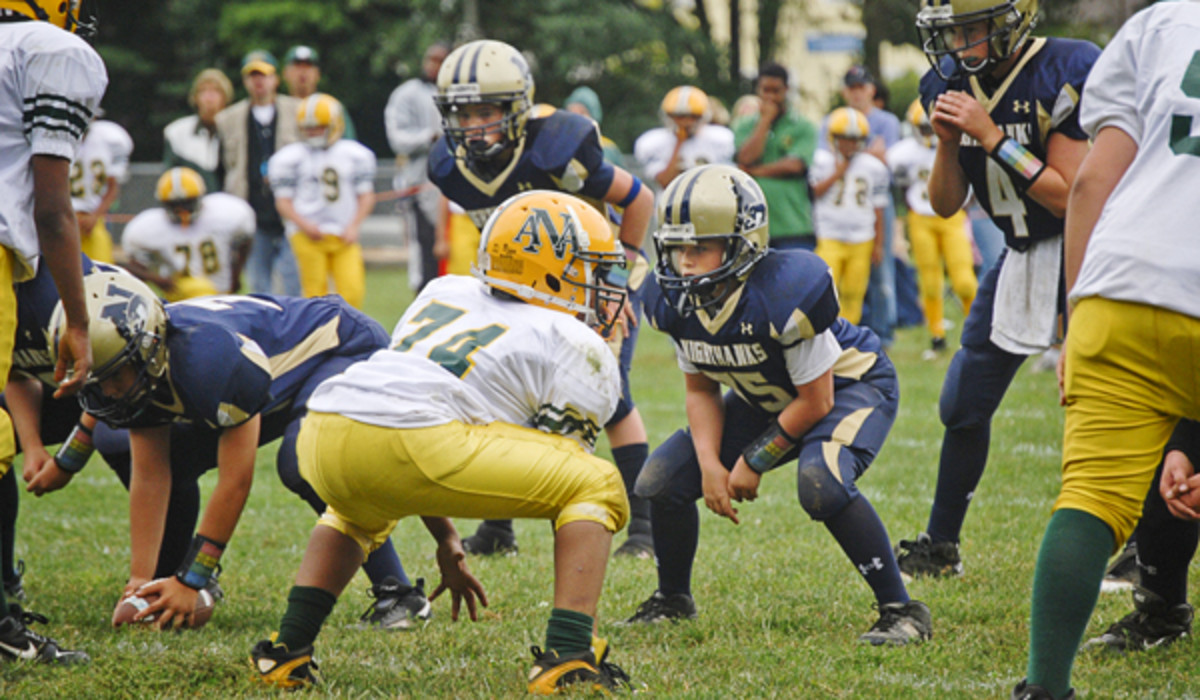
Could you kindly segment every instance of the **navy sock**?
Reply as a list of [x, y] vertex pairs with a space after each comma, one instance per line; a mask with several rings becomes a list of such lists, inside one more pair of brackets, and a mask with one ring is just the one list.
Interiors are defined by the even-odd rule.
[[690, 594], [691, 573], [699, 537], [699, 517], [697, 505], [693, 502], [682, 505], [669, 505], [658, 502], [651, 502], [651, 523], [658, 575], [658, 590], [665, 595], [680, 593]]
[[630, 506], [630, 519], [627, 532], [630, 536], [650, 534], [650, 526], [651, 508], [648, 500], [634, 495], [635, 484], [649, 453], [648, 443], [637, 443], [613, 448], [612, 455], [624, 483]]
[[990, 436], [990, 422], [981, 425], [964, 428], [949, 428], [945, 431], [940, 458], [934, 502], [926, 531], [934, 542], [958, 542], [963, 523], [972, 497], [986, 466]]
[[14, 557], [16, 524], [19, 505], [19, 495], [15, 472], [15, 468], [10, 467], [8, 471], [0, 480], [0, 570], [6, 583], [15, 577]]
[[832, 518], [825, 520], [824, 524], [874, 592], [878, 603], [908, 602], [910, 599], [902, 581], [886, 529], [873, 507], [865, 496], [861, 494]]
[[332, 610], [337, 600], [335, 595], [318, 587], [294, 586], [288, 594], [288, 607], [281, 621], [278, 635], [274, 644], [285, 646], [291, 651], [295, 652], [313, 644], [325, 620]]
[[372, 584], [379, 584], [389, 575], [399, 580], [402, 585], [411, 585], [390, 537], [389, 537], [384, 544], [369, 555], [362, 567]]
[[1137, 558], [1142, 587], [1160, 596], [1171, 606], [1187, 602], [1188, 567], [1197, 549], [1197, 544], [1200, 537], [1200, 523], [1178, 519], [1171, 515], [1158, 490], [1158, 479], [1156, 478], [1145, 501], [1143, 516], [1136, 529], [1138, 552]]

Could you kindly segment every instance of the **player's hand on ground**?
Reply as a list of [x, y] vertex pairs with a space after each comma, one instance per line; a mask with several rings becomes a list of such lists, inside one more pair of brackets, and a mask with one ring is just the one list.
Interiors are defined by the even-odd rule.
[[53, 492], [62, 488], [69, 483], [74, 474], [60, 468], [54, 458], [43, 449], [39, 455], [27, 454], [23, 476], [27, 484], [27, 491], [39, 497], [47, 493]]
[[710, 510], [716, 514], [729, 519], [735, 524], [740, 524], [738, 517], [738, 512], [732, 505], [729, 489], [729, 474], [722, 466], [717, 468], [707, 469], [702, 468], [702, 485], [705, 504]]
[[744, 458], [740, 458], [730, 474], [728, 484], [730, 493], [734, 501], [753, 501], [757, 498], [761, 475], [749, 468]]
[[453, 540], [439, 543], [436, 556], [442, 579], [429, 597], [431, 601], [435, 599], [443, 592], [450, 591], [452, 598], [451, 619], [457, 622], [462, 604], [465, 600], [470, 619], [474, 621], [478, 619], [477, 610], [477, 603], [487, 608], [488, 602], [486, 592], [476, 577], [469, 572], [461, 542], [456, 536]]
[[[59, 387], [54, 393], [54, 398], [58, 399], [74, 395], [80, 391], [88, 376], [92, 363], [91, 346], [86, 328], [75, 328], [67, 325], [58, 344], [58, 359], [56, 364], [54, 377]], [[68, 378], [68, 367], [72, 371]]]
[[1178, 450], [1170, 450], [1164, 459], [1163, 471], [1159, 486], [1161, 495], [1170, 511], [1175, 517], [1186, 520], [1200, 520], [1200, 476], [1195, 473], [1194, 466], [1184, 453]]
[[940, 121], [948, 123], [961, 132], [967, 134], [981, 143], [990, 145], [1001, 137], [1002, 133], [992, 120], [987, 111], [973, 96], [961, 91], [951, 91], [942, 94], [937, 99], [934, 110]]
[[154, 594], [158, 596], [149, 606], [134, 617], [134, 622], [153, 614], [158, 616], [153, 625], [158, 629], [178, 629], [189, 624], [191, 615], [195, 609], [199, 591], [184, 584], [174, 577], [170, 576], [141, 585], [135, 590], [135, 594], [144, 597]]

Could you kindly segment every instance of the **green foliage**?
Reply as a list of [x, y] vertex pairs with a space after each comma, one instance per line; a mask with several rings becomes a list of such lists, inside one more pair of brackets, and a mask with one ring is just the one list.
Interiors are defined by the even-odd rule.
[[700, 31], [682, 26], [668, 9], [625, 2], [584, 4], [565, 0], [516, 0], [505, 3], [479, 3], [478, 28], [464, 25], [463, 3], [440, 0], [212, 0], [204, 3], [172, 0], [159, 3], [127, 3], [106, 5], [97, 47], [108, 63], [111, 82], [105, 102], [109, 117], [125, 126], [135, 138], [135, 160], [157, 160], [161, 154], [161, 128], [188, 111], [185, 98], [192, 77], [206, 66], [225, 70], [241, 94], [240, 58], [255, 47], [271, 50], [279, 60], [290, 46], [302, 43], [315, 47], [322, 55], [322, 88], [345, 103], [358, 129], [359, 138], [384, 159], [389, 155], [382, 118], [388, 95], [403, 79], [417, 75], [424, 48], [436, 40], [449, 40], [471, 34], [508, 41], [534, 59], [538, 100], [559, 105], [576, 86], [586, 83], [598, 91], [605, 106], [604, 132], [628, 150], [639, 133], [657, 124], [657, 108], [662, 96], [674, 85], [693, 82], [730, 103], [739, 92], [730, 75], [728, 58]]
[[[897, 649], [864, 647], [854, 640], [875, 621], [870, 592], [821, 524], [810, 521], [796, 502], [794, 468], [783, 468], [765, 477], [758, 501], [738, 504], [743, 523], [736, 527], [701, 508], [702, 530], [693, 584], [701, 618], [693, 622], [646, 627], [618, 627], [655, 588], [654, 567], [647, 561], [612, 560], [608, 568], [599, 631], [613, 643], [611, 660], [623, 666], [650, 698], [806, 698], [968, 699], [1005, 697], [1023, 674], [1028, 634], [1029, 593], [1036, 551], [1058, 488], [1062, 419], [1052, 374], [1032, 374], [1027, 367], [1019, 373], [994, 422], [990, 464], [972, 504], [964, 532], [965, 576], [953, 581], [917, 581], [909, 592], [932, 607], [936, 636], [924, 646]], [[278, 482], [272, 445], [259, 450], [254, 489], [223, 561], [226, 598], [204, 631], [162, 635], [145, 629], [111, 630], [107, 622], [128, 570], [128, 496], [98, 458], [63, 491], [36, 500], [23, 493], [16, 555], [26, 560], [29, 609], [49, 615], [53, 624], [35, 626], [68, 646], [89, 651], [95, 663], [79, 670], [0, 663], [0, 696], [17, 698], [280, 697], [253, 684], [249, 648], [276, 628], [315, 517], [311, 510]], [[469, 561], [492, 600], [479, 621], [451, 623], [448, 600], [434, 601], [434, 618], [423, 630], [392, 634], [358, 631], [351, 625], [370, 602], [363, 576], [351, 582], [316, 644], [327, 698], [524, 698], [530, 644], [541, 645], [552, 594], [552, 540], [546, 523], [519, 520], [520, 556]], [[919, 358], [928, 341], [925, 329], [902, 329], [891, 354], [900, 374], [903, 398], [895, 426], [880, 456], [859, 483], [896, 539], [913, 537], [926, 524], [942, 431], [937, 415], [938, 393], [949, 359], [926, 363]], [[1077, 660], [1074, 684], [1088, 698], [1195, 697], [1194, 639], [1166, 648], [1126, 656], [1084, 652]], [[667, 338], [645, 327], [634, 366], [633, 388], [654, 447], [684, 424], [683, 383]], [[393, 268], [369, 271], [367, 310], [390, 328], [412, 297], [402, 273]], [[409, 575], [425, 577], [430, 591], [437, 579], [432, 543], [416, 518], [408, 518], [393, 533]], [[1102, 596], [1088, 633], [1094, 636], [1132, 608], [1127, 595]], [[202, 495], [211, 494], [215, 472], [201, 480]], [[461, 532], [473, 532], [474, 521], [458, 522]], [[961, 325], [961, 311], [950, 306], [949, 315]]]

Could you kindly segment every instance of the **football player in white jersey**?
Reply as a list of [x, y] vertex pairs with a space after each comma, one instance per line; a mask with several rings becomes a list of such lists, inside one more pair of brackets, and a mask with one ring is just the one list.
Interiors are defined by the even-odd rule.
[[374, 207], [375, 156], [369, 149], [356, 141], [343, 138], [345, 122], [340, 103], [329, 95], [318, 93], [304, 99], [298, 109], [298, 122], [304, 141], [285, 146], [270, 158], [268, 176], [298, 264], [302, 290], [306, 298], [328, 294], [330, 277], [336, 292], [355, 308], [361, 308], [365, 294], [365, 270], [360, 241], [360, 226]]
[[865, 150], [870, 128], [865, 115], [849, 106], [832, 111], [826, 122], [832, 150], [817, 149], [808, 175], [815, 199], [814, 216], [818, 243], [815, 252], [830, 266], [841, 304], [840, 315], [852, 324], [859, 323], [872, 267], [883, 261], [884, 228], [884, 209], [887, 205], [890, 175], [885, 165]]
[[[78, 27], [78, 3], [53, 0], [0, 0], [0, 193], [0, 334], [0, 377], [7, 378], [11, 367], [18, 313], [13, 283], [32, 278], [39, 264], [47, 264], [63, 302], [67, 325], [58, 348], [54, 379], [60, 383], [56, 398], [78, 392], [88, 374], [91, 362], [86, 301], [84, 297], [78, 226], [70, 203], [69, 171], [83, 134], [104, 93], [108, 78], [101, 58], [89, 45], [68, 31]], [[47, 621], [44, 617], [8, 605], [0, 589], [0, 658], [63, 664], [88, 661], [86, 653], [61, 649], [55, 641], [26, 628], [27, 623]], [[0, 472], [9, 470], [16, 450], [10, 415], [0, 410]]]
[[119, 196], [122, 183], [127, 179], [129, 159], [134, 145], [129, 133], [113, 121], [95, 119], [88, 127], [70, 170], [71, 199], [78, 220], [83, 252], [95, 261], [113, 263], [113, 242], [105, 224], [105, 217]]
[[[623, 671], [605, 661], [608, 643], [594, 636], [596, 614], [613, 533], [623, 527], [630, 513], [623, 482], [615, 466], [591, 454], [596, 439], [621, 397], [617, 360], [598, 331], [609, 332], [625, 299], [625, 255], [604, 217], [582, 200], [564, 193], [536, 190], [513, 196], [493, 213], [482, 233], [475, 277], [445, 276], [431, 281], [399, 320], [391, 345], [325, 382], [313, 393], [299, 439], [300, 470], [329, 506], [312, 535], [276, 639], [260, 642], [251, 653], [260, 680], [290, 688], [315, 682], [311, 662], [314, 636], [364, 556], [405, 516], [433, 513], [455, 517], [549, 519], [555, 526], [555, 594], [544, 648], [534, 647], [535, 660], [528, 691], [547, 695], [572, 682], [609, 690], [628, 680]], [[467, 570], [459, 536], [447, 518], [422, 517], [438, 544], [437, 557], [444, 578], [431, 597], [450, 589], [455, 619], [464, 598], [473, 620], [477, 602], [487, 605], [483, 588]]]
[[665, 126], [649, 130], [639, 136], [634, 145], [634, 156], [642, 168], [644, 175], [655, 180], [663, 188], [683, 171], [699, 165], [732, 163], [736, 151], [734, 133], [727, 127], [711, 123], [712, 114], [709, 97], [697, 87], [684, 85], [674, 88], [665, 96], [661, 106], [661, 117]]
[[[1200, 419], [1200, 252], [1194, 227], [1200, 216], [1200, 137], [1196, 137], [1200, 104], [1200, 3], [1158, 3], [1131, 17], [1093, 65], [1080, 106], [1080, 126], [1094, 142], [1078, 169], [1066, 206], [1064, 257], [1070, 316], [1060, 366], [1065, 414], [1062, 485], [1041, 545], [1034, 578], [1027, 677], [1013, 694], [1018, 698], [1071, 698], [1072, 663], [1098, 596], [1108, 557], [1119, 548], [1137, 523], [1169, 436], [1180, 419]], [[1191, 464], [1166, 468], [1157, 487], [1168, 508], [1178, 516], [1200, 519], [1196, 496], [1200, 483]]]
[[237, 293], [241, 271], [256, 224], [253, 210], [246, 201], [232, 195], [220, 192], [206, 194], [204, 180], [198, 172], [188, 167], [175, 167], [166, 171], [156, 183], [156, 198], [163, 206], [140, 212], [124, 229], [122, 245], [129, 258], [127, 266], [135, 275], [160, 287], [169, 302], [212, 294]]
[[946, 349], [944, 314], [945, 278], [943, 270], [949, 275], [952, 289], [963, 305], [964, 311], [968, 311], [975, 296], [977, 285], [970, 242], [968, 236], [966, 211], [961, 209], [949, 218], [943, 218], [935, 213], [929, 199], [928, 183], [936, 152], [934, 131], [919, 99], [915, 99], [909, 107], [905, 118], [914, 132], [888, 149], [886, 160], [898, 186], [904, 188], [907, 207], [907, 231], [918, 276], [923, 310], [931, 336], [931, 347], [923, 355], [924, 359], [937, 359]]

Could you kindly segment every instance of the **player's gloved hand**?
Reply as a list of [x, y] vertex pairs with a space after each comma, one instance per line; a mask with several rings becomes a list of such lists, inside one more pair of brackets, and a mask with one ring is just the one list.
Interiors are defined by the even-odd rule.
[[439, 542], [436, 556], [442, 579], [429, 597], [431, 601], [435, 599], [443, 592], [450, 591], [452, 598], [451, 619], [457, 622], [462, 602], [466, 602], [469, 616], [472, 621], [477, 620], [477, 602], [486, 608], [488, 604], [486, 592], [480, 582], [468, 569], [464, 552], [458, 535]]
[[738, 461], [729, 476], [728, 486], [733, 500], [738, 501], [753, 501], [757, 498], [757, 494], [762, 476], [750, 468], [744, 458], [739, 457]]
[[195, 608], [199, 591], [184, 584], [173, 576], [156, 580], [142, 585], [135, 590], [135, 594], [142, 596], [157, 594], [157, 598], [144, 610], [135, 615], [134, 622], [149, 616], [157, 614], [154, 626], [158, 629], [177, 629], [190, 624], [190, 619]]
[[712, 468], [702, 468], [702, 488], [706, 506], [716, 514], [729, 519], [735, 524], [740, 524], [738, 517], [738, 512], [732, 505], [728, 486], [729, 474], [724, 468], [719, 466]]

